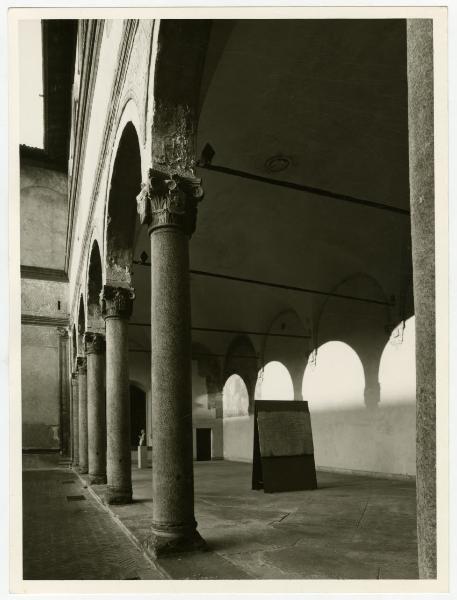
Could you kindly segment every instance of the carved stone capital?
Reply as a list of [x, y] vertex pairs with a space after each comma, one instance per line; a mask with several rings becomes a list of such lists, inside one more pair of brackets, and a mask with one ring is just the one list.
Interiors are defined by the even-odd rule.
[[130, 317], [133, 309], [133, 301], [135, 297], [135, 293], [132, 288], [114, 287], [105, 285], [100, 295], [100, 303], [102, 314], [104, 319], [110, 318], [127, 319]]
[[77, 370], [79, 374], [86, 374], [87, 370], [87, 358], [84, 356], [78, 356], [77, 359]]
[[66, 327], [57, 327], [57, 332], [60, 337], [65, 340], [66, 339], [67, 339], [69, 335], [68, 330]]
[[147, 225], [151, 234], [157, 228], [167, 227], [176, 227], [182, 229], [189, 237], [195, 231], [197, 210], [197, 205], [202, 199], [204, 194], [200, 179], [188, 174], [169, 173], [150, 168], [148, 174], [148, 181], [142, 184], [142, 189], [137, 198], [137, 208], [141, 223]]
[[105, 350], [105, 339], [103, 335], [99, 333], [91, 332], [86, 332], [84, 338], [85, 350], [86, 354], [103, 354]]

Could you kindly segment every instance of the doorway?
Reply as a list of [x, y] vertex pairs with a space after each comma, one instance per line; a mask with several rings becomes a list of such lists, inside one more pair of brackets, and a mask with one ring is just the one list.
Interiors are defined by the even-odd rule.
[[135, 449], [138, 445], [139, 437], [142, 429], [146, 430], [146, 396], [145, 392], [134, 384], [130, 384], [130, 424], [131, 446]]
[[196, 428], [196, 457], [197, 461], [211, 461], [211, 428]]

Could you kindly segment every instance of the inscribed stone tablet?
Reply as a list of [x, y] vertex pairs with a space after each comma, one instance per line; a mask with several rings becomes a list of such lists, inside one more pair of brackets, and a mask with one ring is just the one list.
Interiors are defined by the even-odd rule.
[[308, 412], [300, 411], [278, 411], [265, 412], [259, 411], [257, 417], [259, 436], [260, 452], [262, 457], [297, 456], [314, 454], [311, 428], [310, 415]]

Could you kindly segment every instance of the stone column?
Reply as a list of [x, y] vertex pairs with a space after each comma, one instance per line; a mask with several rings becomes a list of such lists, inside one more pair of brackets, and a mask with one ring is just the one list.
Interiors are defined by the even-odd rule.
[[59, 373], [60, 405], [60, 446], [61, 454], [68, 456], [71, 452], [70, 435], [70, 404], [69, 400], [68, 377], [68, 330], [62, 326], [57, 329], [59, 337]]
[[78, 466], [79, 462], [79, 403], [78, 380], [78, 375], [76, 371], [72, 373], [71, 377], [72, 389], [72, 466]]
[[122, 504], [132, 502], [131, 463], [130, 418], [129, 370], [128, 361], [128, 320], [131, 314], [133, 306], [134, 293], [132, 289], [104, 286], [100, 297], [102, 312], [106, 325], [106, 409], [107, 431], [107, 487], [106, 502], [110, 504]]
[[379, 361], [374, 356], [370, 363], [367, 358], [363, 363], [365, 377], [364, 400], [366, 407], [372, 409], [377, 408], [380, 402], [380, 385], [378, 377], [379, 371]]
[[436, 393], [435, 316], [434, 193], [433, 46], [433, 21], [425, 19], [407, 20], [407, 55], [410, 193], [413, 276], [416, 334], [416, 472], [417, 518], [419, 578], [436, 578], [436, 428], [435, 415]]
[[72, 376], [70, 375], [68, 383], [69, 395], [69, 426], [68, 447], [69, 455], [71, 463], [73, 463], [74, 457], [73, 431], [73, 399], [72, 380]]
[[204, 542], [197, 532], [194, 511], [192, 440], [191, 338], [190, 286], [189, 275], [189, 238], [195, 227], [197, 202], [204, 195], [198, 178], [150, 170], [148, 179], [137, 199], [141, 222], [148, 225], [151, 244], [151, 361], [152, 431], [152, 478], [153, 512], [152, 534], [147, 542], [148, 548], [155, 556], [203, 547]]
[[79, 436], [79, 472], [83, 474], [88, 473], [88, 455], [87, 422], [87, 361], [86, 357], [78, 356], [77, 361], [78, 376], [79, 416], [79, 423], [78, 428]]
[[105, 340], [103, 335], [98, 333], [85, 332], [85, 351], [87, 359], [87, 394], [88, 416], [88, 464], [89, 480], [91, 484], [106, 484], [106, 413], [105, 390]]

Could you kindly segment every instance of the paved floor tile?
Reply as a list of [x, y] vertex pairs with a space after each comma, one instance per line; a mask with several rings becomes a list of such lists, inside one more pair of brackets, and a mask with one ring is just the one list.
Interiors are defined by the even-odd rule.
[[26, 470], [23, 474], [23, 579], [88, 580], [142, 579], [163, 579], [162, 575], [143, 555], [134, 545], [110, 516], [91, 496], [74, 473], [68, 469], [56, 468], [52, 470]]

